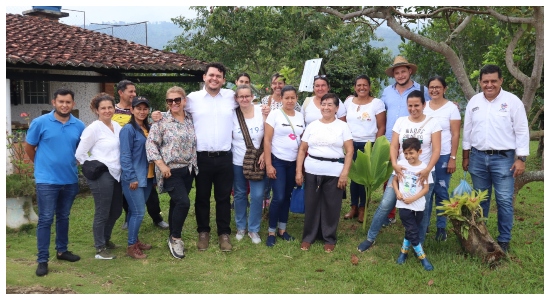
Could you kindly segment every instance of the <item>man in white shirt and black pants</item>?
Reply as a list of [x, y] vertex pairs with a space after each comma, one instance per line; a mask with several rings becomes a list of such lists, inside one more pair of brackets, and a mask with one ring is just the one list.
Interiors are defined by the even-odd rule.
[[506, 91], [501, 88], [503, 81], [501, 69], [495, 65], [486, 65], [480, 71], [480, 83], [483, 92], [472, 97], [466, 108], [463, 135], [463, 169], [470, 172], [474, 190], [489, 190], [487, 200], [481, 203], [483, 210], [484, 217], [488, 217], [492, 187], [495, 189], [495, 195], [498, 211], [497, 223], [499, 232], [498, 243], [504, 252], [508, 252], [514, 216], [513, 202], [514, 178], [524, 173], [526, 157], [529, 153], [529, 136], [528, 123], [524, 105], [518, 97]]
[[197, 161], [199, 170], [195, 180], [196, 193], [195, 200], [195, 210], [199, 239], [197, 244], [198, 250], [203, 251], [208, 248], [210, 236], [210, 201], [212, 186], [214, 186], [214, 196], [216, 204], [216, 223], [220, 249], [224, 251], [231, 251], [232, 247], [229, 237], [231, 233], [230, 225], [231, 219], [231, 213], [230, 196], [233, 184], [233, 167], [231, 147], [233, 123], [233, 112], [238, 105], [234, 98], [234, 91], [221, 88], [225, 82], [226, 69], [221, 63], [211, 63], [206, 66], [206, 72], [203, 76], [205, 89], [188, 94], [185, 110], [191, 114], [197, 138]]

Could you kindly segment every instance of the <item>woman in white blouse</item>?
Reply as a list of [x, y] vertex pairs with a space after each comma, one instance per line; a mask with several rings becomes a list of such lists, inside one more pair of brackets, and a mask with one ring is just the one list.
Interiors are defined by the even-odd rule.
[[75, 154], [76, 159], [82, 164], [87, 160], [95, 160], [99, 161], [107, 166], [108, 170], [102, 174], [95, 180], [87, 180], [93, 195], [95, 205], [95, 209], [93, 225], [94, 245], [96, 249], [95, 259], [112, 259], [116, 257], [109, 252], [109, 249], [114, 249], [115, 245], [111, 240], [111, 234], [115, 223], [122, 213], [122, 190], [120, 182], [121, 171], [120, 158], [119, 135], [121, 128], [119, 124], [111, 120], [115, 110], [115, 103], [113, 97], [105, 93], [100, 93], [94, 97], [91, 101], [90, 107], [94, 113], [98, 115], [98, 119], [88, 126], [83, 132], [81, 136], [81, 140]]
[[[257, 106], [252, 103], [253, 97], [252, 88], [248, 85], [239, 85], [235, 92], [235, 99], [239, 105], [233, 115], [233, 120], [232, 147], [234, 178], [233, 182], [235, 221], [237, 229], [236, 238], [239, 242], [245, 235], [248, 222], [248, 235], [254, 244], [259, 244], [261, 240], [259, 233], [262, 216], [262, 205], [266, 175], [263, 180], [248, 180], [244, 177], [243, 168], [243, 161], [246, 150], [246, 144], [237, 115], [238, 111], [242, 112], [247, 128], [247, 131], [255, 148], [259, 149], [263, 140], [264, 134], [264, 123], [265, 119], [261, 111], [261, 107]], [[247, 208], [248, 204], [247, 193], [247, 182], [249, 183], [250, 189], [250, 206], [247, 219]], [[261, 169], [265, 168], [263, 153], [259, 160]]]
[[[438, 160], [435, 165], [435, 172], [433, 193], [426, 196], [427, 202], [425, 215], [426, 213], [430, 217], [433, 206], [433, 198], [435, 198], [435, 206], [441, 206], [441, 201], [449, 199], [449, 191], [448, 189], [451, 177], [456, 169], [456, 155], [458, 148], [460, 132], [461, 118], [458, 108], [455, 104], [444, 97], [447, 87], [445, 80], [440, 76], [434, 76], [428, 80], [428, 87], [431, 100], [427, 102], [424, 112], [428, 117], [432, 117], [438, 121], [442, 129], [441, 136], [441, 152]], [[446, 228], [447, 222], [447, 217], [437, 215], [436, 222], [437, 229], [435, 237], [437, 241], [445, 241], [447, 238]], [[437, 213], [441, 213], [438, 209]]]
[[[321, 109], [321, 98], [328, 93], [330, 89], [330, 85], [328, 79], [326, 75], [316, 75], [313, 82], [314, 96], [305, 98], [302, 105], [301, 111], [304, 116], [306, 126], [310, 123], [314, 121], [318, 120], [322, 118]], [[338, 109], [335, 117], [345, 121], [346, 109], [340, 99], [339, 104]]]
[[[364, 151], [365, 144], [369, 141], [373, 143], [380, 136], [385, 134], [386, 126], [386, 110], [384, 104], [380, 99], [376, 98], [371, 95], [371, 82], [369, 77], [365, 75], [359, 75], [355, 80], [355, 95], [348, 97], [344, 103], [346, 110], [346, 114], [345, 119], [352, 133], [354, 151], [353, 160], [356, 159], [358, 150]], [[366, 199], [366, 191], [364, 186], [351, 180], [350, 189], [351, 210], [344, 216], [344, 219], [352, 219], [358, 216], [358, 222], [363, 222]]]

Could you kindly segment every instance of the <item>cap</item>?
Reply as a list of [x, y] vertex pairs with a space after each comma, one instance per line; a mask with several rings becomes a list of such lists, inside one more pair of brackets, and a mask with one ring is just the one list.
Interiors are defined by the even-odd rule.
[[149, 103], [148, 99], [142, 96], [137, 96], [133, 98], [132, 103], [132, 108], [137, 106], [138, 105], [142, 103], [146, 104], [149, 108], [150, 107], [150, 103]]

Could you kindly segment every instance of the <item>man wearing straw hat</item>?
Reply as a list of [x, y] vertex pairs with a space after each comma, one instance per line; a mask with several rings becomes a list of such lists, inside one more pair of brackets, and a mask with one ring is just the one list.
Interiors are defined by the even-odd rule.
[[[407, 107], [407, 97], [412, 91], [419, 90], [423, 93], [426, 100], [430, 100], [428, 89], [419, 83], [412, 80], [411, 76], [415, 74], [418, 68], [415, 64], [409, 63], [403, 56], [396, 56], [392, 65], [385, 71], [386, 75], [395, 79], [395, 84], [389, 86], [384, 89], [381, 99], [384, 103], [386, 108], [386, 137], [391, 142], [394, 124], [399, 117], [408, 116], [409, 114]], [[395, 203], [392, 205], [382, 205], [382, 202], [377, 209], [371, 223], [366, 239], [358, 246], [358, 250], [362, 252], [367, 250], [371, 247], [381, 228], [388, 226], [395, 222]], [[425, 229], [424, 232], [420, 232], [420, 237], [421, 243], [424, 243], [425, 233]], [[423, 221], [423, 228], [427, 227], [428, 219]], [[391, 185], [387, 188], [393, 190]], [[430, 189], [428, 195], [432, 194]], [[386, 185], [383, 189], [386, 190]]]

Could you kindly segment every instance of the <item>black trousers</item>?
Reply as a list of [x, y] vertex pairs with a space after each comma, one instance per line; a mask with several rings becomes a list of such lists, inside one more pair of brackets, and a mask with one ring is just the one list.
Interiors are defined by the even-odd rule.
[[[153, 187], [147, 201], [146, 202], [147, 211], [149, 215], [152, 219], [155, 224], [159, 223], [159, 222], [163, 221], [163, 218], [161, 214], [160, 202], [159, 197], [157, 191], [155, 187]], [[127, 221], [128, 204], [126, 199], [123, 194], [122, 197], [123, 201], [122, 206], [125, 212], [125, 221]]]
[[335, 245], [337, 240], [336, 234], [341, 212], [343, 190], [337, 187], [339, 177], [330, 176], [314, 175], [306, 172], [305, 175], [304, 197], [305, 209], [304, 224], [302, 240], [304, 242], [312, 243], [317, 239], [321, 237], [325, 244]]
[[196, 190], [195, 203], [195, 210], [197, 225], [197, 232], [210, 232], [210, 201], [213, 185], [214, 189], [214, 197], [216, 205], [216, 222], [218, 235], [227, 234], [231, 234], [230, 221], [231, 223], [231, 210], [230, 197], [233, 184], [234, 173], [233, 172], [232, 155], [230, 151], [228, 155], [210, 157], [206, 155], [197, 155], [197, 162], [199, 171], [195, 178], [195, 186]]
[[175, 238], [181, 238], [181, 233], [190, 208], [190, 204], [189, 193], [192, 187], [193, 178], [193, 174], [189, 172], [188, 166], [183, 168], [179, 168], [171, 169], [171, 176], [164, 179], [164, 188], [170, 196], [170, 201], [169, 214], [168, 218], [169, 222], [170, 235]]
[[405, 238], [411, 242], [412, 246], [417, 246], [420, 242], [420, 236], [419, 238], [420, 230], [420, 225], [422, 221], [424, 213], [423, 211], [415, 211], [403, 208], [399, 208], [399, 215], [402, 223], [405, 228]]

